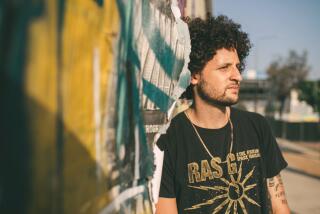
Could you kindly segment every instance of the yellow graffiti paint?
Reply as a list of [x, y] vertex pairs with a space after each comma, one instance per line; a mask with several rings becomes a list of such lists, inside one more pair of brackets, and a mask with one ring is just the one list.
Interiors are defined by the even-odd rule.
[[45, 213], [53, 209], [54, 175], [56, 160], [56, 123], [57, 103], [56, 99], [57, 95], [57, 83], [56, 78], [57, 74], [56, 41], [56, 21], [57, 17], [56, 14], [57, 10], [54, 1], [48, 1], [48, 8], [43, 16], [33, 19], [28, 29], [28, 34], [25, 75], [25, 89], [27, 105], [26, 107], [28, 115], [28, 122], [31, 152], [30, 156], [31, 160], [31, 167], [30, 171], [31, 175], [30, 194], [28, 206], [28, 213], [35, 213], [39, 212]]
[[[115, 45], [119, 29], [119, 21], [116, 2], [112, 0], [104, 2], [103, 7], [99, 7], [94, 1], [65, 1], [64, 21], [62, 34], [61, 55], [58, 54], [57, 33], [57, 8], [56, 1], [49, 0], [43, 15], [33, 20], [28, 30], [28, 45], [25, 84], [25, 88], [28, 105], [28, 110], [32, 156], [31, 171], [32, 175], [31, 194], [28, 213], [35, 213], [41, 211], [46, 212], [54, 210], [59, 198], [54, 194], [61, 194], [64, 213], [96, 213], [107, 205], [110, 201], [104, 180], [107, 175], [107, 163], [103, 162], [103, 159], [97, 160], [97, 143], [103, 144], [103, 125], [96, 126], [94, 99], [94, 87], [99, 88], [99, 115], [101, 122], [106, 116], [106, 111], [109, 77], [114, 65]], [[63, 135], [63, 192], [55, 192], [56, 182], [55, 172], [57, 165], [56, 132], [57, 111], [62, 111]], [[94, 85], [94, 63], [98, 55], [98, 82], [99, 86]], [[61, 93], [62, 106], [60, 110], [57, 103], [58, 89]], [[101, 136], [101, 142], [95, 142], [97, 134]], [[101, 166], [101, 175], [98, 179], [97, 170]], [[58, 71], [61, 78], [58, 83]]]

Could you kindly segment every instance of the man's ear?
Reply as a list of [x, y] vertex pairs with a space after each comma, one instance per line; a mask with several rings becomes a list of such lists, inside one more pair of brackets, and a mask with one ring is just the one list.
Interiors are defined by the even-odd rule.
[[200, 80], [200, 73], [198, 72], [193, 72], [195, 73], [191, 74], [191, 78], [190, 83], [193, 85], [199, 84], [198, 83]]

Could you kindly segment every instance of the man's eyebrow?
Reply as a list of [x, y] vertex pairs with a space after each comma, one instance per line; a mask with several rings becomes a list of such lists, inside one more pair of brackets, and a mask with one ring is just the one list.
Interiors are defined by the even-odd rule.
[[218, 69], [221, 68], [226, 67], [232, 65], [232, 63], [224, 63], [219, 65], [218, 64]]

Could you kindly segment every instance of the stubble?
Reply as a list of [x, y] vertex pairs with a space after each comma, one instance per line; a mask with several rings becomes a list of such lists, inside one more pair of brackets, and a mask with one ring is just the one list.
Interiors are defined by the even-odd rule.
[[199, 96], [202, 100], [211, 105], [217, 106], [230, 106], [235, 104], [238, 102], [238, 98], [235, 100], [231, 98], [228, 98], [226, 92], [227, 89], [223, 89], [223, 94], [213, 87], [210, 87], [208, 83], [205, 80], [201, 79], [198, 85], [195, 86]]

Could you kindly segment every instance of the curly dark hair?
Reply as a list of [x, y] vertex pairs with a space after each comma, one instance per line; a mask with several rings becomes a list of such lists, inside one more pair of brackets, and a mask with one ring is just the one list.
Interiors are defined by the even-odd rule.
[[[184, 20], [188, 25], [190, 33], [191, 42], [191, 46], [190, 61], [188, 67], [191, 73], [199, 72], [203, 69], [207, 62], [211, 60], [219, 49], [224, 48], [229, 50], [235, 48], [237, 51], [240, 62], [240, 71], [243, 71], [245, 64], [245, 58], [249, 55], [249, 51], [251, 47], [251, 44], [247, 33], [241, 31], [241, 25], [234, 22], [226, 16], [222, 15], [215, 17], [214, 18], [209, 12], [205, 20], [199, 18], [191, 19], [187, 17]], [[187, 91], [191, 91], [191, 86], [189, 86]], [[181, 96], [183, 97], [192, 98], [188, 95], [186, 96]]]
[[245, 64], [244, 59], [248, 56], [251, 45], [249, 38], [247, 33], [241, 31], [241, 25], [234, 22], [226, 16], [222, 15], [215, 17], [213, 17], [208, 13], [206, 20], [199, 18], [187, 21], [189, 27], [191, 42], [191, 46], [190, 61], [188, 67], [191, 73], [198, 72], [202, 70], [208, 61], [212, 59], [216, 53], [216, 51], [222, 48], [231, 49], [233, 48], [237, 50], [238, 55], [240, 62], [240, 71], [244, 70]]

